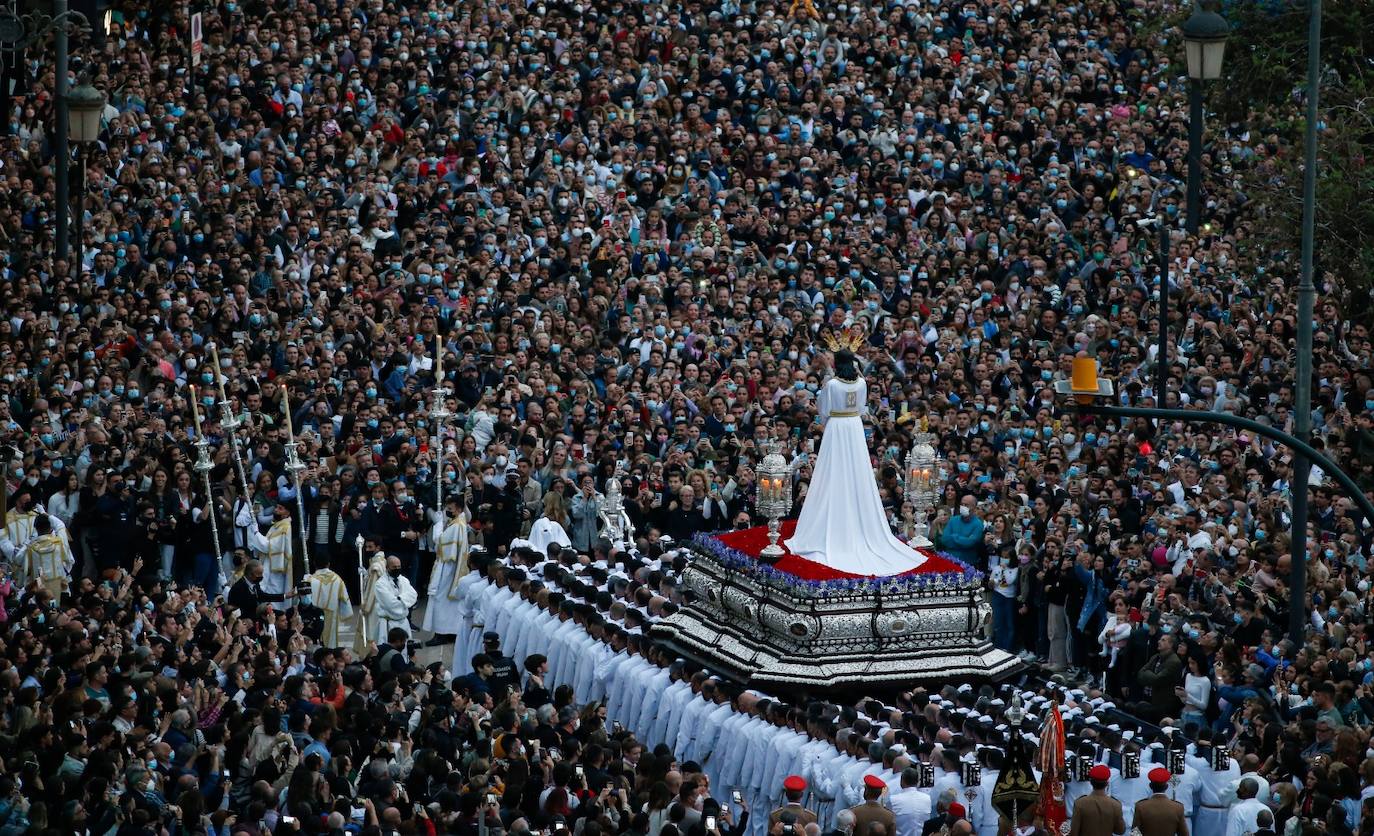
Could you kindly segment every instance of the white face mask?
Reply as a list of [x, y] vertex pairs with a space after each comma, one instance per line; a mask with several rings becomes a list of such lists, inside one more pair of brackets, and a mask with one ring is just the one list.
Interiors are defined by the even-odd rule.
[[966, 518], [971, 516], [971, 510], [968, 506], [964, 506], [960, 505], [959, 512], [961, 516]]

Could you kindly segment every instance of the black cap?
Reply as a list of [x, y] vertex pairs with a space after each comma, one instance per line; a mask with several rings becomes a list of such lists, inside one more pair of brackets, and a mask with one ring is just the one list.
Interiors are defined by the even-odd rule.
[[501, 639], [499, 633], [491, 631], [483, 632], [483, 641], [487, 644], [499, 644]]

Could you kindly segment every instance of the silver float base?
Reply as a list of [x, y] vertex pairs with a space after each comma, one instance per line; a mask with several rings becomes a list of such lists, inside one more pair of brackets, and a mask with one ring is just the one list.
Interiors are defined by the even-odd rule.
[[861, 592], [818, 594], [803, 581], [792, 584], [728, 568], [708, 553], [695, 548], [682, 582], [690, 600], [676, 613], [652, 626], [650, 634], [718, 675], [772, 692], [839, 693], [948, 683], [952, 681], [999, 681], [1025, 669], [1022, 660], [993, 646], [982, 630], [990, 609], [980, 582], [932, 585], [922, 589], [880, 585]]

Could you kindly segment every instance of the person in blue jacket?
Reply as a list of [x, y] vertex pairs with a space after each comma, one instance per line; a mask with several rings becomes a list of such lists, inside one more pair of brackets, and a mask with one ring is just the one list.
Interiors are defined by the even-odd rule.
[[940, 535], [940, 548], [952, 556], [975, 567], [981, 564], [983, 550], [985, 525], [977, 513], [975, 496], [965, 495], [961, 500], [957, 515], [948, 521], [943, 528]]

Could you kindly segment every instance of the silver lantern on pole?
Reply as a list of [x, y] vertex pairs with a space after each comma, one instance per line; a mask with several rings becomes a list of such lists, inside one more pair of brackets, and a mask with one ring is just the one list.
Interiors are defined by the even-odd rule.
[[207, 500], [211, 508], [210, 519], [216, 562], [222, 561], [223, 553], [218, 526], [218, 510], [215, 506], [215, 502], [210, 475], [213, 465], [209, 451], [210, 443], [203, 433], [197, 398], [198, 394], [195, 386], [190, 386], [190, 401], [193, 414], [196, 437], [194, 445], [198, 454], [192, 468], [201, 475]]
[[285, 446], [286, 458], [286, 467], [292, 475], [294, 484], [299, 515], [298, 529], [302, 550], [302, 557], [307, 575], [311, 573], [311, 559], [308, 541], [303, 480], [303, 474], [307, 467], [299, 456], [297, 443], [294, 433], [288, 393], [284, 387], [282, 405], [284, 421], [288, 432], [288, 440]]
[[911, 503], [914, 512], [912, 521], [908, 525], [908, 536], [913, 547], [929, 547], [933, 544], [927, 537], [926, 517], [936, 505], [939, 479], [938, 458], [934, 445], [935, 435], [925, 430], [924, 420], [922, 430], [914, 435], [913, 444], [906, 457], [904, 472], [906, 500]]
[[781, 452], [781, 445], [775, 440], [769, 440], [763, 444], [764, 456], [757, 469], [759, 478], [756, 500], [756, 511], [767, 519], [770, 544], [761, 551], [760, 559], [769, 564], [777, 563], [786, 552], [778, 543], [780, 535], [780, 520], [790, 512], [792, 503], [791, 469]]
[[444, 513], [445, 433], [448, 424], [453, 414], [447, 407], [448, 389], [444, 386], [443, 369], [442, 365], [444, 348], [442, 336], [436, 336], [435, 361], [435, 386], [432, 392], [430, 417], [433, 427], [433, 435], [437, 449], [437, 460], [434, 465], [436, 487], [435, 518], [439, 521], [444, 520]]

